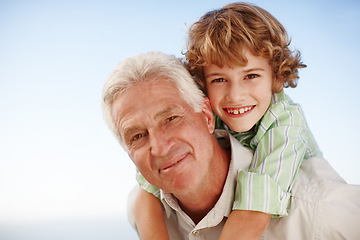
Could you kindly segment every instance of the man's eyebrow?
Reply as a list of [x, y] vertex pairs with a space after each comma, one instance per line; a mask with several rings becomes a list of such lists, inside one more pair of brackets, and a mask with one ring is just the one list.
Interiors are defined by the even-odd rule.
[[121, 128], [123, 127], [121, 123], [121, 119], [119, 118], [115, 118], [115, 128], [117, 129], [118, 133], [120, 133], [122, 128], [122, 134], [120, 134], [126, 143], [127, 138], [134, 132], [139, 130], [141, 128], [138, 126], [133, 126]]
[[[182, 110], [182, 108], [176, 105], [171, 105], [169, 106], [155, 114], [153, 118], [156, 120], [157, 119], [170, 115]], [[135, 132], [145, 130], [138, 126], [131, 126], [129, 127], [125, 127], [125, 129], [123, 131], [123, 136], [125, 140]]]
[[136, 126], [128, 128], [126, 128], [124, 130], [123, 137], [125, 141], [126, 142], [131, 135], [135, 132], [141, 129], [140, 127]]
[[154, 119], [157, 119], [168, 115], [182, 110], [182, 108], [176, 105], [172, 105], [168, 106], [164, 109], [160, 111], [156, 114], [155, 113]]

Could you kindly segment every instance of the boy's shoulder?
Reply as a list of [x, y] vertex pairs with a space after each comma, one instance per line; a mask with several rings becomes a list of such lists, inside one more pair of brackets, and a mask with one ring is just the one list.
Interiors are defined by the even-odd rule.
[[294, 103], [292, 99], [286, 94], [285, 93], [283, 89], [280, 93], [276, 93], [272, 94], [272, 97], [271, 102], [269, 108], [267, 112], [274, 112], [274, 111], [278, 112], [295, 111], [300, 111], [298, 110], [302, 108], [301, 107], [298, 103]]
[[274, 105], [276, 105], [280, 103], [294, 104], [294, 103], [290, 97], [286, 94], [285, 93], [283, 89], [281, 92], [277, 93], [273, 93], [272, 96], [271, 101], [270, 108]]
[[272, 95], [272, 99], [269, 108], [263, 117], [260, 124], [264, 128], [270, 128], [271, 126], [294, 125], [299, 125], [297, 124], [303, 125], [299, 122], [303, 122], [304, 118], [302, 109], [299, 104], [293, 102], [291, 98], [287, 95], [286, 95], [284, 91], [279, 92], [281, 93], [276, 93]]

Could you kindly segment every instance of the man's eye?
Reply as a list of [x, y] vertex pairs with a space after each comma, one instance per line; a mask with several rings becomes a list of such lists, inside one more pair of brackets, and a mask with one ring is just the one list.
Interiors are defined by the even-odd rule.
[[257, 74], [249, 74], [244, 78], [247, 79], [253, 79], [259, 77], [259, 75]]
[[141, 138], [145, 136], [145, 134], [141, 133], [135, 135], [131, 138], [131, 142], [133, 142], [140, 139]]
[[179, 117], [177, 116], [172, 116], [166, 119], [168, 123], [169, 122], [174, 120]]

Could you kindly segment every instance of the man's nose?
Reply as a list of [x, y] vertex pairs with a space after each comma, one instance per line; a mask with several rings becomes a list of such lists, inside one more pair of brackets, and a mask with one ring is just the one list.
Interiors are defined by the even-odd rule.
[[162, 129], [155, 129], [157, 130], [153, 130], [149, 131], [150, 145], [150, 151], [153, 156], [156, 156], [161, 157], [165, 156], [169, 153], [171, 148], [174, 144], [173, 138], [171, 137], [169, 133]]

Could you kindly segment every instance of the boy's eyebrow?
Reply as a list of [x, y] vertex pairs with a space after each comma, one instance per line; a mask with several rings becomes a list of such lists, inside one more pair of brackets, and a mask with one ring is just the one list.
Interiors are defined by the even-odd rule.
[[255, 68], [245, 69], [244, 72], [249, 73], [247, 72], [258, 71], [265, 71], [265, 69], [263, 68], [257, 67], [253, 67]]
[[222, 75], [219, 73], [213, 72], [215, 73], [211, 73], [203, 76], [206, 78], [210, 76]]
[[[246, 73], [252, 72], [255, 71], [265, 71], [265, 69], [263, 68], [257, 67], [253, 67], [255, 68], [244, 69], [243, 72]], [[208, 74], [204, 76], [206, 78], [210, 76], [213, 76], [222, 75], [225, 73], [218, 72], [220, 73], [216, 72], [214, 72], [209, 74]]]

